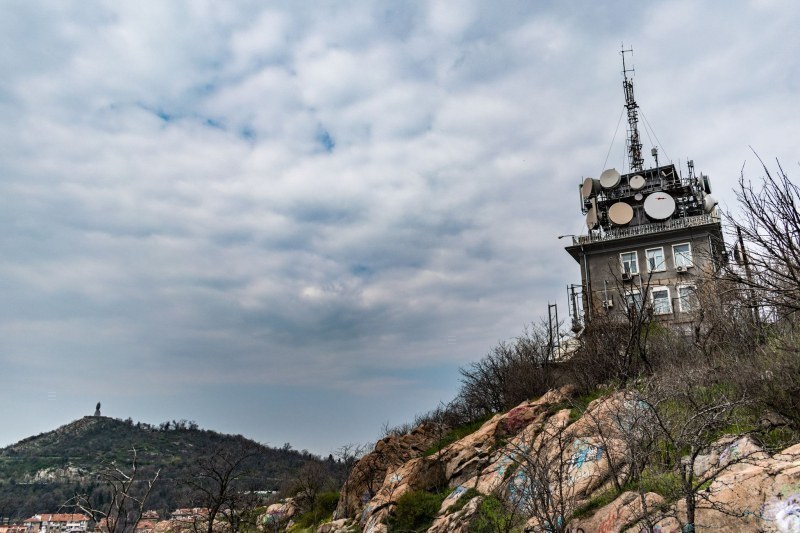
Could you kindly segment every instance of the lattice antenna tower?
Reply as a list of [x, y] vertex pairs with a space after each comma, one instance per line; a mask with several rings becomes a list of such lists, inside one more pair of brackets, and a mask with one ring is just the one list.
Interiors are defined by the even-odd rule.
[[628, 53], [632, 55], [633, 49], [624, 50], [624, 46], [621, 51], [624, 79], [623, 84], [625, 96], [625, 106], [627, 110], [628, 128], [627, 148], [629, 157], [629, 164], [632, 172], [638, 171], [642, 171], [643, 167], [642, 146], [639, 135], [638, 128], [638, 106], [635, 100], [632, 80], [628, 77], [628, 73], [634, 74], [635, 68], [627, 68], [624, 54]]

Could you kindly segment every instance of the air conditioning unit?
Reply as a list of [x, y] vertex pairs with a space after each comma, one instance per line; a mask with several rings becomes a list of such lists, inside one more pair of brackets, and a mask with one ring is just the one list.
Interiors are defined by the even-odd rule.
[[610, 300], [604, 300], [603, 302], [603, 306], [605, 309], [609, 309], [613, 308], [614, 304], [612, 299], [608, 299]]
[[632, 280], [633, 274], [630, 274], [632, 273], [626, 271], [622, 273], [622, 280], [624, 281], [628, 281]]
[[677, 266], [676, 269], [677, 273], [687, 273], [688, 269], [686, 266]]

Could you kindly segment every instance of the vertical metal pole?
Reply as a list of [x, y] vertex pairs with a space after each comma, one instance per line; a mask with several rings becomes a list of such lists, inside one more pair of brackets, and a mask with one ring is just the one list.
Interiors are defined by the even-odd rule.
[[553, 358], [553, 348], [552, 327], [552, 314], [551, 310], [552, 306], [548, 301], [548, 362], [552, 362]]
[[758, 327], [759, 339], [762, 335], [759, 308], [755, 295], [753, 284], [752, 272], [750, 266], [742, 235], [741, 227], [737, 225], [736, 227], [738, 240], [741, 253], [742, 261], [744, 265], [748, 286], [748, 299], [750, 300], [749, 304], [752, 310], [754, 323]]

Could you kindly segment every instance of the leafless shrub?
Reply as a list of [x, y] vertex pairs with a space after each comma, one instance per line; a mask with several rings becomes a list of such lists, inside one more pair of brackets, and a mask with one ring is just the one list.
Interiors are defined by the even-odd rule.
[[567, 532], [569, 519], [578, 507], [581, 499], [586, 497], [590, 487], [597, 485], [596, 472], [589, 463], [594, 463], [600, 448], [575, 435], [566, 416], [562, 414], [551, 417], [537, 432], [524, 432], [522, 438], [512, 446], [512, 457], [518, 466], [505, 485], [505, 498], [514, 512], [530, 518], [529, 525], [526, 531], [553, 532]]
[[[650, 379], [641, 386], [640, 400], [644, 415], [636, 426], [630, 426], [629, 432], [647, 435], [646, 440], [638, 442], [638, 453], [643, 457], [648, 457], [655, 476], [663, 476], [669, 489], [667, 499], [681, 499], [685, 505], [685, 517], [674, 514], [674, 508], [650, 509], [647, 522], [652, 524], [668, 515], [684, 522], [683, 530], [694, 531], [697, 526], [697, 510], [701, 507], [734, 516], [744, 516], [739, 512], [713, 499], [712, 484], [733, 465], [751, 460], [760, 450], [756, 447], [746, 447], [728, 455], [727, 460], [703, 461], [703, 457], [716, 453], [722, 458], [724, 448], [735, 445], [750, 429], [745, 409], [750, 403], [749, 399], [727, 383], [718, 380], [715, 368], [686, 362], [669, 372], [662, 372]], [[641, 475], [638, 486], [644, 505], [645, 480]]]
[[523, 334], [509, 342], [501, 341], [482, 359], [460, 369], [462, 385], [459, 396], [463, 409], [472, 413], [490, 414], [504, 410], [532, 397], [540, 395], [558, 384], [557, 375], [554, 369], [554, 341], [550, 337], [548, 325], [540, 325], [526, 328]]

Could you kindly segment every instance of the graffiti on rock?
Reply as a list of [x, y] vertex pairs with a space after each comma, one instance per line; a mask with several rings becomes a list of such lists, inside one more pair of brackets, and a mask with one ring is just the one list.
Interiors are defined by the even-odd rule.
[[779, 532], [795, 532], [800, 531], [800, 493], [796, 493], [788, 497], [782, 498], [772, 498], [762, 505], [760, 514], [762, 519], [773, 523]]

